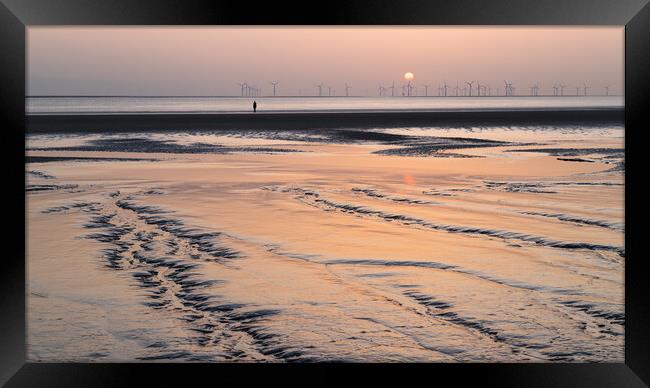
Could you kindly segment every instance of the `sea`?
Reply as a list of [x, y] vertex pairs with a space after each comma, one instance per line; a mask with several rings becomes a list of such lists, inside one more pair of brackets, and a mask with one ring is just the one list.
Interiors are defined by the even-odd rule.
[[40, 96], [26, 98], [26, 113], [31, 114], [155, 113], [229, 113], [248, 112], [252, 110], [252, 102], [256, 100], [259, 112], [338, 111], [394, 111], [476, 110], [527, 109], [615, 108], [624, 106], [624, 96], [551, 96], [529, 97], [524, 96], [504, 97], [254, 97], [212, 97], [154, 96], [142, 97], [120, 96]]

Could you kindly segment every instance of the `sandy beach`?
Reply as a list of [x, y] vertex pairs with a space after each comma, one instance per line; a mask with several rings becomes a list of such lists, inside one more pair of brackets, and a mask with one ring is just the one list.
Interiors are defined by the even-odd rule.
[[392, 112], [215, 114], [211, 115], [29, 115], [26, 143], [28, 359], [35, 362], [64, 361], [97, 362], [134, 361], [182, 362], [255, 361], [586, 362], [622, 362], [624, 357], [624, 162], [622, 110], [489, 112]]

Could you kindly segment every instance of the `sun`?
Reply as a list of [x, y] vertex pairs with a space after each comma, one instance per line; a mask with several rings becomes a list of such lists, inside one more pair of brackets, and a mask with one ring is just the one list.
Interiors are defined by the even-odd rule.
[[411, 72], [406, 72], [404, 75], [404, 79], [410, 81], [414, 79], [414, 74]]

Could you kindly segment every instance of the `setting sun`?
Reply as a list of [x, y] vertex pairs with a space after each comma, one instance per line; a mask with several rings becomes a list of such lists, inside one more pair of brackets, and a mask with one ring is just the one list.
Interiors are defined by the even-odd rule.
[[414, 79], [414, 74], [411, 72], [406, 72], [404, 75], [404, 79], [410, 81]]

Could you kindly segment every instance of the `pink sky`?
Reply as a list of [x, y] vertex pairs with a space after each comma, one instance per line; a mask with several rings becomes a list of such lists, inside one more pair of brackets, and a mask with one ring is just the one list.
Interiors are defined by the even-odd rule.
[[540, 82], [541, 94], [551, 94], [555, 82], [566, 84], [565, 94], [575, 93], [575, 86], [587, 82], [592, 94], [603, 94], [605, 85], [610, 85], [610, 94], [622, 94], [624, 81], [624, 28], [620, 26], [606, 27], [252, 27], [28, 27], [28, 94], [97, 95], [239, 95], [240, 87], [235, 83], [244, 81], [260, 86], [267, 95], [272, 89], [270, 81], [279, 80], [279, 93], [286, 95], [313, 95], [317, 93], [316, 84], [321, 82], [336, 89], [338, 95], [342, 95], [346, 81], [352, 86], [352, 94], [376, 95], [378, 84], [402, 83], [405, 71], [414, 72], [416, 84], [432, 84], [431, 93], [436, 93], [437, 85], [445, 80], [449, 84], [472, 80], [503, 89], [503, 79], [512, 81], [519, 94], [528, 94], [533, 83]]

